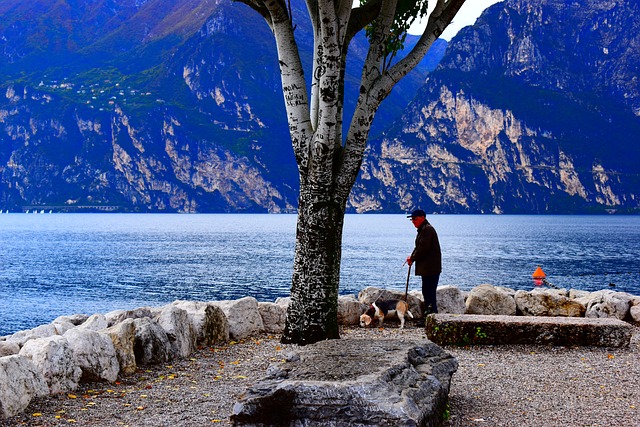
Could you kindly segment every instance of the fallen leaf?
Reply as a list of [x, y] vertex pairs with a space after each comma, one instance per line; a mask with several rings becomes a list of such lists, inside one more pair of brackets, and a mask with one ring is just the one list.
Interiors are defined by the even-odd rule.
[[139, 406], [135, 408], [137, 409], [135, 410], [141, 411], [145, 409], [145, 407], [143, 406]]
[[615, 357], [615, 355], [611, 354], [609, 354], [608, 357], [608, 359], [614, 359]]
[[41, 417], [42, 415], [42, 413], [33, 413], [32, 416], [35, 417]]
[[77, 397], [76, 395], [72, 394], [68, 394], [68, 398], [71, 399], [76, 399]]

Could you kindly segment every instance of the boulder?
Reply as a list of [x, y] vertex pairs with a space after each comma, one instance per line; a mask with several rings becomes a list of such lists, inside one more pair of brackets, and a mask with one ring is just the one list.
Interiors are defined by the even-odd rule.
[[626, 318], [629, 313], [633, 296], [626, 293], [605, 290], [592, 293], [585, 297], [576, 299], [586, 306], [585, 317], [594, 318], [605, 318], [610, 317], [622, 320]]
[[57, 335], [64, 335], [67, 331], [76, 327], [77, 325], [74, 324], [68, 321], [61, 319], [55, 319], [52, 323], [55, 329]]
[[135, 373], [137, 366], [134, 350], [135, 336], [136, 331], [133, 319], [125, 319], [125, 320], [102, 331], [105, 334], [110, 337], [114, 347], [120, 368], [120, 373], [126, 375]]
[[360, 316], [367, 310], [367, 305], [359, 301], [353, 296], [338, 296], [338, 325], [358, 325]]
[[107, 328], [109, 324], [105, 316], [101, 314], [94, 314], [89, 316], [87, 320], [77, 327], [84, 329], [87, 329], [97, 331]]
[[439, 313], [463, 314], [466, 309], [464, 296], [458, 287], [450, 285], [445, 285], [437, 288], [436, 295], [437, 304]]
[[640, 324], [640, 296], [634, 296], [631, 301], [631, 304], [629, 312], [630, 319], [631, 321], [637, 323], [635, 324]]
[[168, 336], [162, 327], [155, 321], [148, 318], [145, 317], [133, 319], [135, 330], [134, 352], [137, 365], [148, 365], [162, 363], [169, 361], [171, 357], [171, 346]]
[[119, 365], [115, 349], [110, 337], [106, 334], [88, 329], [75, 328], [66, 332], [64, 336], [68, 341], [74, 355], [75, 360], [82, 370], [82, 381], [100, 381], [105, 380], [111, 382], [115, 381], [119, 372]]
[[32, 339], [43, 338], [55, 335], [57, 335], [56, 327], [52, 324], [45, 324], [29, 330], [19, 331], [10, 336], [6, 341], [15, 343], [21, 347], [29, 340]]
[[270, 367], [266, 377], [248, 389], [234, 407], [231, 421], [234, 426], [257, 426], [278, 425], [316, 427], [335, 426], [424, 426], [441, 425], [447, 402], [451, 378], [457, 367], [456, 360], [432, 342], [424, 341], [350, 339], [346, 340], [328, 340], [302, 347], [297, 354], [288, 356], [288, 361]]
[[171, 304], [186, 311], [197, 334], [197, 341], [205, 345], [212, 345], [219, 342], [226, 342], [229, 338], [229, 325], [226, 317], [221, 308], [210, 302], [180, 301], [175, 301]]
[[570, 288], [568, 297], [571, 299], [575, 299], [582, 298], [589, 296], [592, 292], [581, 290], [571, 289]]
[[214, 302], [214, 304], [221, 308], [225, 315], [229, 323], [229, 334], [231, 339], [238, 340], [254, 335], [258, 334], [264, 330], [264, 325], [258, 309], [258, 303], [256, 299], [252, 297], [246, 297], [236, 300], [229, 300]]
[[0, 358], [0, 413], [5, 419], [23, 412], [34, 397], [42, 397], [47, 395], [49, 391], [47, 384], [43, 375], [29, 359], [17, 355], [13, 355]]
[[150, 307], [141, 307], [131, 310], [116, 310], [105, 314], [105, 317], [108, 323], [108, 326], [112, 326], [125, 320], [126, 319], [153, 318], [157, 313], [158, 310]]
[[535, 289], [529, 292], [520, 290], [515, 293], [515, 301], [518, 309], [524, 316], [553, 316], [576, 317], [583, 317], [586, 309], [584, 305], [578, 301], [568, 298], [565, 293], [557, 292], [557, 290]]
[[[367, 307], [376, 301], [383, 301], [393, 299], [404, 300], [405, 294], [403, 291], [382, 289], [373, 287], [367, 287], [359, 292], [357, 299]], [[407, 302], [409, 306], [409, 309], [416, 319], [421, 317], [423, 312], [422, 306], [424, 305], [422, 299], [412, 292], [407, 293]]]
[[258, 302], [258, 310], [264, 326], [264, 331], [268, 333], [279, 334], [284, 331], [287, 307], [283, 305], [269, 302]]
[[16, 343], [14, 342], [0, 341], [0, 357], [8, 356], [11, 355], [18, 354], [20, 350], [20, 346]]
[[288, 307], [291, 301], [291, 297], [280, 297], [275, 300], [275, 302], [276, 304], [286, 306], [284, 307]]
[[78, 326], [85, 322], [89, 317], [88, 315], [84, 314], [76, 314], [72, 315], [66, 315], [57, 317], [52, 323], [70, 323], [74, 325], [74, 326]]
[[179, 308], [173, 305], [169, 305], [162, 308], [162, 309], [155, 319], [157, 322], [165, 331], [170, 343], [173, 357], [186, 358], [196, 350], [197, 335], [189, 317], [186, 311]]
[[514, 298], [504, 291], [489, 284], [482, 284], [472, 289], [469, 293], [465, 302], [466, 306], [465, 313], [468, 314], [491, 315], [516, 315], [516, 304]]
[[25, 343], [20, 352], [20, 356], [30, 359], [41, 373], [43, 374], [49, 389], [49, 394], [54, 394], [63, 393], [77, 388], [82, 374], [82, 370], [74, 357], [74, 354], [66, 338], [59, 336], [52, 336], [46, 338], [32, 339]]

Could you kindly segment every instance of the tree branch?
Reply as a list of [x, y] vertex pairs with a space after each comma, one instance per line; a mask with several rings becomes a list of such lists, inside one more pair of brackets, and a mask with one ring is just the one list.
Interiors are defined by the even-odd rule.
[[339, 178], [339, 189], [342, 193], [342, 197], [347, 197], [359, 171], [363, 159], [371, 123], [380, 104], [389, 94], [397, 82], [409, 73], [423, 58], [433, 43], [450, 23], [466, 0], [439, 0], [430, 16], [426, 27], [418, 42], [407, 56], [382, 74], [377, 74], [374, 78], [368, 77], [366, 73], [374, 73], [373, 67], [376, 63], [373, 58], [367, 58], [363, 75], [361, 91], [344, 147], [342, 167]]

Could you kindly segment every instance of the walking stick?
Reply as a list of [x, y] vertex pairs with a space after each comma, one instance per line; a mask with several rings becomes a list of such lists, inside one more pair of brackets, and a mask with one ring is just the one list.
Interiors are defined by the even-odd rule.
[[407, 277], [406, 284], [405, 296], [404, 297], [405, 302], [407, 302], [408, 289], [410, 277], [411, 269], [411, 265], [409, 265]]

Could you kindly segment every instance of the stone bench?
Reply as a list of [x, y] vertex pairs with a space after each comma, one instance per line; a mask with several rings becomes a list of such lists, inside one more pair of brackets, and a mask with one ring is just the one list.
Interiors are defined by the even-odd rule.
[[614, 318], [548, 317], [514, 316], [492, 315], [472, 315], [436, 314], [428, 316], [426, 328], [428, 338], [439, 345], [464, 345], [485, 344], [489, 345], [530, 344], [566, 346], [629, 347], [634, 328], [629, 324]]

